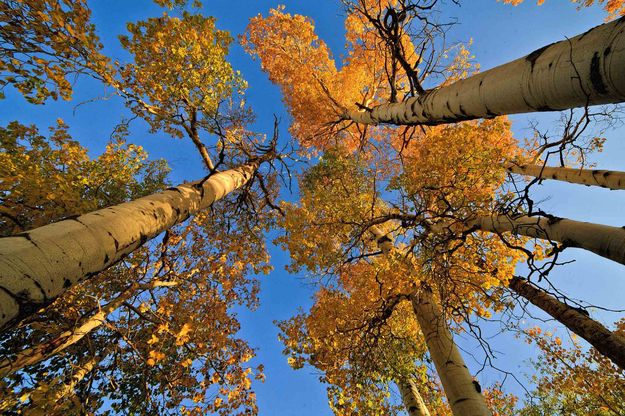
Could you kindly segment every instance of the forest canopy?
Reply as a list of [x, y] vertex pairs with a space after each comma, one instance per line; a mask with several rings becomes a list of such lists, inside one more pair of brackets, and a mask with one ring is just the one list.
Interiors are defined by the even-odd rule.
[[554, 1], [491, 0], [485, 15], [507, 16], [504, 25], [562, 19], [558, 13], [576, 20], [567, 33], [546, 30], [550, 42], [504, 38], [508, 32], [493, 21], [470, 22], [473, 3], [460, 0], [335, 0], [315, 11], [294, 3], [265, 9], [182, 0], [145, 0], [116, 8], [86, 0], [5, 0], [0, 5], [0, 410], [6, 415], [167, 414], [203, 415], [309, 414], [360, 415], [625, 415], [625, 318], [618, 271], [625, 263], [625, 230], [619, 220], [601, 215], [623, 198], [625, 174], [618, 143], [625, 92], [625, 6], [623, 0]]

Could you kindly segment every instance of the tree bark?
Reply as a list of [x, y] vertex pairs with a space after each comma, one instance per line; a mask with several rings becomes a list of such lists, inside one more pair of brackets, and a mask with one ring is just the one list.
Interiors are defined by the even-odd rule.
[[600, 323], [591, 318], [583, 311], [572, 307], [561, 302], [552, 296], [540, 289], [531, 285], [527, 280], [516, 277], [510, 281], [509, 287], [515, 292], [531, 302], [564, 325], [573, 332], [590, 343], [595, 349], [615, 363], [620, 369], [625, 369], [625, 338], [609, 330]]
[[100, 307], [96, 313], [82, 320], [78, 326], [71, 330], [65, 331], [51, 340], [42, 344], [21, 351], [15, 356], [9, 359], [4, 359], [0, 360], [0, 378], [3, 378], [25, 367], [33, 365], [45, 360], [75, 344], [87, 335], [102, 325], [110, 314], [116, 310], [125, 302], [138, 291], [154, 287], [175, 286], [177, 282], [164, 282], [156, 281], [145, 285], [134, 284], [129, 288], [122, 292], [115, 298], [104, 306]]
[[147, 241], [199, 211], [209, 207], [215, 202], [248, 182], [262, 161], [260, 159], [246, 165], [211, 175], [203, 180], [171, 188], [166, 191], [55, 223], [13, 236], [0, 238], [0, 328], [4, 329], [24, 317], [32, 314], [81, 280], [102, 271], [119, 261]]
[[464, 416], [492, 415], [487, 407], [484, 398], [478, 388], [478, 384], [472, 378], [456, 345], [439, 308], [435, 302], [431, 290], [423, 286], [418, 296], [413, 296], [411, 300], [415, 314], [425, 338], [427, 347], [444, 389], [448, 401], [454, 415]]
[[496, 233], [510, 232], [519, 235], [559, 242], [569, 247], [575, 247], [588, 250], [619, 263], [625, 264], [625, 230], [621, 227], [616, 227], [578, 221], [562, 218], [531, 217], [527, 216], [512, 217], [504, 215], [495, 215], [475, 218], [462, 223], [450, 224], [434, 224], [429, 229], [434, 232], [444, 232], [447, 228], [453, 231], [478, 230]]
[[84, 379], [86, 375], [90, 373], [99, 362], [99, 357], [93, 357], [78, 367], [76, 372], [74, 372], [67, 383], [58, 386], [52, 390], [51, 395], [47, 394], [47, 403], [53, 403], [69, 395], [73, 394], [76, 386], [79, 383]]
[[199, 152], [209, 172], [213, 172], [215, 169], [214, 165], [206, 147], [202, 142], [199, 136], [197, 128], [197, 109], [188, 109], [189, 119], [189, 125], [184, 124], [184, 128]]
[[[445, 394], [454, 415], [459, 416], [490, 416], [491, 412], [487, 407], [484, 398], [478, 390], [469, 372], [448, 328], [446, 322], [434, 300], [432, 292], [429, 288], [422, 287], [419, 296], [411, 295], [411, 300], [416, 317], [425, 339], [428, 350], [442, 383]], [[374, 225], [369, 228], [382, 252], [387, 255], [394, 249], [393, 242], [379, 227]]]
[[414, 380], [410, 378], [398, 380], [396, 383], [400, 392], [404, 406], [405, 406], [409, 416], [431, 416], [420, 393]]
[[615, 190], [625, 189], [625, 172], [619, 171], [578, 169], [559, 167], [550, 167], [539, 165], [518, 165], [510, 163], [505, 166], [507, 171], [513, 173], [535, 177], [541, 179], [545, 179], [561, 181], [577, 184], [581, 184], [589, 186], [598, 186]]
[[498, 115], [559, 110], [598, 104], [615, 103], [625, 101], [625, 17], [596, 27], [578, 36], [543, 47], [524, 57], [444, 87], [427, 91], [423, 94], [400, 103], [384, 104], [365, 111], [347, 111], [342, 118], [365, 124], [387, 123], [400, 125], [411, 124], [440, 124], [472, 119], [493, 117]]
[[[33, 391], [30, 397], [32, 404], [32, 408], [46, 412], [45, 414], [52, 414], [57, 415], [66, 413], [68, 404], [63, 404], [62, 400], [67, 397], [74, 395], [76, 386], [91, 372], [96, 368], [102, 358], [98, 356], [94, 356], [77, 366], [76, 369], [66, 381], [61, 381], [56, 384], [41, 386]], [[74, 403], [74, 405], [79, 405], [79, 403]]]

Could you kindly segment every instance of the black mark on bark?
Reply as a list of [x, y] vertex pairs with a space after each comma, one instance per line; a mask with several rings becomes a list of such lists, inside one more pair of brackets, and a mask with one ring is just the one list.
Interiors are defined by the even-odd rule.
[[597, 93], [602, 94], [606, 94], [608, 91], [603, 79], [601, 75], [600, 62], [600, 57], [598, 52], [595, 52], [591, 61], [590, 74], [590, 79], [594, 89]]
[[534, 68], [536, 61], [551, 45], [547, 45], [534, 51], [526, 56], [526, 61], [530, 62], [532, 72]]

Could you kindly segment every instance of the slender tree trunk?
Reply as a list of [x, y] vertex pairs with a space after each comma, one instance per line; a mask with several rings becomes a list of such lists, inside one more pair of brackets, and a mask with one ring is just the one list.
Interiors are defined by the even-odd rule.
[[76, 386], [100, 363], [101, 356], [94, 356], [77, 366], [71, 376], [65, 382], [61, 381], [56, 384], [44, 386], [35, 390], [31, 395], [32, 407], [40, 411], [45, 411], [45, 414], [64, 414], [67, 409], [67, 403], [64, 407], [61, 401], [65, 398], [74, 394]]
[[[432, 292], [427, 288], [422, 287], [420, 295], [411, 297], [414, 312], [424, 337], [431, 357], [443, 385], [446, 397], [455, 416], [488, 416], [492, 414], [487, 407], [484, 398], [478, 390], [469, 372], [448, 328], [446, 322], [434, 300]], [[392, 240], [377, 226], [372, 226], [368, 229], [374, 236], [380, 249], [387, 255], [394, 249]]]
[[578, 36], [540, 48], [524, 57], [444, 87], [428, 91], [418, 97], [411, 98], [401, 103], [384, 104], [367, 111], [349, 111], [342, 117], [359, 123], [372, 124], [384, 123], [399, 124], [440, 124], [507, 114], [559, 110], [598, 104], [615, 103], [625, 101], [625, 17], [596, 27]]
[[191, 136], [192, 141], [196, 147], [209, 171], [214, 171], [215, 167], [211, 159], [207, 149], [205, 145], [201, 141], [197, 133]]
[[477, 384], [472, 378], [456, 345], [439, 308], [435, 301], [432, 293], [429, 288], [422, 287], [419, 296], [413, 296], [411, 300], [415, 314], [425, 338], [427, 347], [444, 389], [448, 401], [454, 415], [461, 416], [491, 415]]
[[53, 388], [51, 395], [47, 395], [50, 400], [47, 402], [53, 403], [74, 393], [74, 390], [77, 384], [81, 382], [96, 366], [99, 362], [99, 357], [93, 357], [81, 365], [80, 365], [72, 375], [67, 383], [57, 386], [57, 388]]
[[[431, 416], [425, 404], [415, 382], [410, 378], [405, 379], [401, 379], [396, 382], [402, 397], [402, 401], [408, 412], [409, 416]], [[388, 255], [394, 248], [392, 240], [377, 226], [373, 226], [368, 229], [373, 235], [379, 248], [381, 249], [384, 255]]]
[[182, 185], [136, 200], [64, 220], [13, 236], [0, 238], [0, 328], [6, 327], [44, 306], [82, 279], [98, 273], [119, 261], [147, 241], [199, 211], [211, 206], [214, 202], [247, 183], [262, 161], [258, 160], [241, 167], [214, 174], [201, 181]]
[[404, 406], [405, 406], [409, 416], [431, 416], [420, 393], [414, 380], [410, 378], [399, 380], [396, 383], [400, 392]]
[[572, 307], [561, 302], [541, 289], [533, 286], [526, 280], [521, 278], [515, 277], [510, 282], [509, 286], [513, 291], [522, 296], [560, 322], [573, 332], [587, 341], [602, 354], [611, 360], [622, 369], [625, 369], [625, 338], [609, 330], [600, 323], [591, 318], [581, 310]]
[[214, 171], [215, 167], [210, 156], [206, 147], [201, 140], [197, 128], [197, 109], [188, 109], [189, 121], [189, 125], [184, 124], [184, 128], [199, 152], [206, 166], [210, 172]]
[[531, 176], [542, 179], [549, 179], [590, 186], [598, 186], [615, 190], [625, 189], [625, 172], [619, 171], [578, 169], [559, 167], [550, 167], [539, 165], [518, 165], [510, 163], [505, 166], [508, 172], [524, 175]]
[[79, 341], [94, 330], [101, 326], [105, 321], [108, 315], [119, 308], [122, 304], [139, 291], [154, 287], [175, 286], [177, 282], [164, 282], [156, 281], [143, 285], [133, 284], [131, 287], [121, 293], [114, 299], [99, 309], [95, 314], [83, 319], [79, 325], [73, 329], [64, 332], [47, 342], [19, 352], [18, 354], [10, 359], [4, 359], [0, 360], [0, 378], [5, 377], [25, 367], [33, 365], [48, 359]]
[[578, 221], [562, 218], [530, 217], [526, 216], [514, 217], [504, 215], [482, 216], [456, 225], [436, 224], [430, 227], [432, 232], [442, 232], [450, 228], [455, 231], [464, 230], [478, 230], [496, 233], [510, 232], [514, 234], [559, 242], [569, 247], [575, 247], [588, 250], [619, 263], [625, 264], [625, 229], [616, 227]]

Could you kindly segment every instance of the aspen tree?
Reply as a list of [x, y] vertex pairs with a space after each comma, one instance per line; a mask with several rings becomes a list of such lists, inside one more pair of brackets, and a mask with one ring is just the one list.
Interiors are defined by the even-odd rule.
[[[419, 268], [407, 261], [402, 253], [380, 256], [381, 252], [391, 252], [393, 244], [384, 231], [375, 232], [376, 228], [366, 219], [372, 216], [371, 222], [375, 224], [379, 201], [373, 187], [378, 181], [375, 170], [366, 163], [375, 163], [363, 155], [363, 160], [353, 159], [338, 152], [324, 154], [321, 163], [306, 173], [301, 182], [302, 198], [301, 205], [285, 204], [284, 208], [286, 216], [284, 223], [288, 235], [279, 239], [290, 251], [294, 264], [325, 275], [330, 269], [339, 274], [342, 290], [323, 290], [306, 324], [309, 332], [322, 324], [312, 320], [313, 316], [320, 320], [331, 320], [330, 315], [336, 315], [336, 335], [317, 335], [308, 343], [302, 343], [302, 348], [315, 344], [314, 339], [335, 339], [350, 330], [374, 334], [373, 323], [383, 322], [399, 313], [405, 314], [416, 324], [415, 311], [410, 301], [411, 294], [419, 296]], [[457, 414], [463, 414], [461, 409], [483, 409], [477, 414], [489, 414], [483, 398], [479, 394], [461, 357], [454, 355], [457, 364], [446, 366], [446, 361], [436, 361], [439, 377], [443, 379], [442, 371], [452, 375], [445, 382], [452, 386], [448, 402]], [[466, 273], [457, 277], [459, 282], [470, 282], [465, 286], [449, 282], [457, 297], [449, 297], [450, 305], [468, 303], [483, 311], [484, 306], [477, 306], [482, 299], [472, 299], [475, 285], [492, 284], [481, 280], [484, 275]], [[447, 356], [450, 351], [440, 349], [450, 346], [451, 337], [443, 344], [432, 332], [442, 330], [435, 325], [445, 325], [444, 312], [432, 311], [428, 305], [418, 305], [426, 314], [425, 330], [438, 357]], [[472, 258], [473, 248], [466, 249], [467, 258], [459, 260], [451, 273], [471, 270], [478, 259]], [[486, 262], [506, 273], [508, 259], [498, 263], [499, 253], [486, 258]], [[331, 358], [321, 355], [315, 348], [310, 354], [313, 363], [333, 362]], [[424, 277], [423, 287], [435, 282], [446, 285], [438, 276]], [[368, 316], [366, 320], [354, 321], [352, 309]], [[344, 298], [353, 305], [348, 308], [341, 306]], [[318, 305], [327, 305], [323, 316]], [[471, 405], [471, 399], [476, 399], [478, 405]], [[332, 238], [318, 238], [331, 233]], [[434, 312], [438, 312], [437, 319], [431, 319]], [[372, 239], [368, 238], [371, 232], [376, 236]], [[388, 224], [391, 229], [399, 224]], [[341, 350], [340, 342], [336, 349]]]
[[82, 279], [99, 272], [114, 264], [143, 244], [173, 226], [185, 220], [191, 215], [209, 207], [216, 201], [245, 185], [252, 177], [261, 162], [257, 160], [241, 167], [211, 175], [203, 180], [175, 187], [163, 192], [45, 226], [20, 234], [0, 239], [0, 308], [0, 325], [4, 326], [34, 312], [57, 297], [70, 287]]
[[[260, 163], [271, 158], [258, 159], [223, 172], [218, 172], [199, 136], [200, 131], [216, 134], [222, 144], [222, 162], [238, 165], [233, 159], [250, 152], [242, 142], [243, 126], [249, 115], [247, 110], [226, 111], [219, 105], [228, 98], [234, 103], [236, 95], [244, 89], [245, 83], [225, 59], [231, 38], [227, 32], [216, 29], [214, 18], [184, 13], [181, 19], [166, 15], [129, 25], [130, 36], [121, 37], [122, 45], [133, 55], [134, 61], [120, 68], [120, 79], [107, 80], [127, 99], [127, 104], [135, 114], [146, 119], [154, 132], [161, 129], [177, 138], [188, 133], [212, 175], [194, 183], [175, 187], [162, 193], [67, 220], [0, 240], [0, 327], [30, 314], [49, 303], [77, 282], [114, 264], [150, 239], [243, 186], [254, 176]], [[186, 111], [186, 117], [176, 117], [180, 111]], [[226, 155], [233, 160], [223, 160]]]
[[[486, 406], [484, 398], [476, 388], [475, 384], [447, 326], [444, 316], [434, 299], [433, 293], [429, 287], [421, 285], [418, 292], [409, 296], [420, 328], [422, 332], [431, 357], [443, 385], [446, 397], [454, 415], [490, 415], [491, 413]], [[379, 227], [375, 226], [369, 228], [385, 255], [391, 254], [394, 249], [392, 241]]]
[[[304, 115], [316, 111], [306, 118], [313, 120], [312, 127], [321, 130], [319, 118], [325, 118], [325, 123], [331, 123], [335, 118], [364, 124], [435, 125], [496, 116], [541, 111], [553, 111], [600, 104], [617, 103], [625, 100], [625, 25], [623, 18], [595, 27], [578, 36], [542, 47], [524, 57], [469, 77], [429, 90], [400, 102], [382, 102], [389, 99], [381, 95], [389, 90], [379, 86], [384, 83], [378, 78], [367, 88], [361, 86], [360, 97], [365, 96], [370, 101], [360, 105], [361, 109], [354, 108], [354, 102], [360, 102], [359, 91], [353, 84], [362, 78], [349, 79], [345, 76], [367, 66], [358, 59], [358, 45], [352, 45], [353, 54], [347, 57], [344, 68], [337, 72], [326, 45], [314, 35], [312, 21], [301, 16], [292, 16], [274, 9], [268, 18], [257, 17], [252, 20], [244, 44], [249, 51], [260, 58], [263, 68], [282, 89], [298, 130], [305, 120]], [[310, 58], [319, 64], [315, 67], [294, 75]], [[295, 38], [286, 45], [281, 41], [286, 33]], [[299, 134], [305, 139], [315, 135], [310, 129]], [[372, 55], [368, 66], [373, 66], [376, 61]], [[357, 26], [349, 21], [351, 30]], [[361, 33], [369, 33], [360, 26]]]
[[405, 406], [409, 416], [430, 416], [430, 413], [421, 395], [415, 382], [410, 378], [397, 381], [396, 383], [400, 392], [404, 406]]
[[572, 220], [560, 217], [499, 215], [494, 214], [489, 216], [479, 216], [453, 224], [439, 223], [429, 226], [432, 232], [444, 232], [448, 230], [462, 231], [475, 230], [496, 233], [502, 233], [509, 232], [513, 234], [552, 241], [560, 242], [566, 247], [581, 248], [622, 264], [625, 264], [625, 229], [616, 227]]
[[[188, 134], [212, 174], [200, 181], [175, 187], [159, 194], [134, 180], [120, 180], [130, 167], [121, 159], [101, 188], [88, 171], [66, 165], [80, 148], [61, 156], [63, 170], [52, 175], [38, 174], [53, 164], [45, 160], [25, 175], [8, 174], [3, 196], [12, 203], [2, 207], [1, 234], [16, 234], [61, 218], [67, 222], [48, 225], [53, 231], [40, 233], [41, 227], [3, 240], [2, 287], [16, 292], [2, 291], [0, 314], [16, 305], [33, 316], [1, 335], [3, 345], [8, 347], [2, 363], [11, 366], [10, 357], [29, 365], [6, 377], [0, 387], [3, 398], [26, 397], [41, 384], [56, 385], [55, 377], [69, 374], [93, 350], [101, 354], [102, 366], [71, 382], [87, 413], [99, 410], [104, 396], [113, 412], [160, 415], [176, 408], [185, 413], [257, 414], [251, 378], [262, 378], [262, 370], [255, 372], [246, 364], [255, 353], [237, 334], [240, 324], [230, 309], [234, 305], [253, 308], [257, 301], [257, 282], [247, 274], [267, 272], [267, 255], [260, 235], [266, 224], [265, 204], [256, 205], [255, 217], [238, 211], [236, 218], [227, 217], [236, 202], [228, 192], [245, 185], [248, 197], [256, 192], [249, 180], [268, 156], [261, 137], [243, 128], [251, 114], [235, 96], [244, 89], [244, 82], [225, 59], [231, 36], [215, 28], [215, 19], [186, 13], [181, 17], [164, 16], [129, 25], [130, 35], [121, 41], [133, 56], [131, 62], [110, 66], [107, 58], [99, 59], [99, 47], [85, 1], [27, 0], [0, 5], [1, 20], [7, 22], [2, 33], [3, 47], [17, 45], [16, 60], [0, 61], [0, 67], [25, 77], [46, 71], [48, 85], [30, 92], [8, 78], [32, 102], [71, 95], [71, 89], [64, 76], [86, 72], [117, 90], [135, 114], [146, 119], [154, 131], [163, 129], [175, 137]], [[41, 412], [43, 407], [32, 394], [28, 400], [0, 406], [0, 412]], [[42, 263], [11, 243], [17, 240], [29, 241], [31, 233], [46, 240], [35, 250]], [[213, 165], [208, 156], [212, 148], [200, 142], [200, 133], [207, 133], [220, 140], [220, 159]], [[160, 231], [170, 230], [171, 242], [137, 248]], [[170, 280], [158, 288], [149, 286], [151, 278], [174, 279], [181, 276], [181, 286], [172, 289]], [[29, 164], [16, 148], [12, 166], [1, 162], [2, 170]], [[25, 288], [19, 287], [16, 267], [30, 268]], [[133, 290], [127, 300], [129, 281], [149, 285], [144, 295]], [[41, 277], [29, 278], [47, 267], [56, 278]], [[272, 177], [265, 177], [263, 191], [274, 192]], [[167, 228], [184, 221], [193, 213], [184, 230]], [[184, 1], [160, 1], [161, 5], [181, 5]], [[57, 397], [63, 406], [76, 397]], [[88, 260], [75, 258], [90, 253], [99, 257]], [[89, 274], [89, 281], [78, 282], [83, 272]], [[176, 123], [182, 113], [188, 123]], [[24, 339], [33, 347], [22, 350]], [[210, 205], [210, 216], [200, 210]], [[40, 186], [22, 179], [32, 177]], [[177, 111], [185, 103], [189, 112]], [[32, 258], [22, 263], [20, 255]], [[118, 217], [108, 225], [106, 218]], [[20, 60], [27, 65], [16, 69]], [[109, 302], [99, 308], [102, 298]]]
[[547, 313], [590, 344], [600, 353], [611, 360], [621, 369], [625, 370], [625, 337], [618, 333], [609, 330], [600, 323], [591, 318], [585, 310], [572, 307], [562, 302], [521, 278], [516, 277], [510, 280], [509, 286], [512, 290], [528, 300], [533, 304]]
[[410, 124], [433, 124], [450, 123], [479, 118], [489, 118], [499, 115], [525, 113], [539, 111], [553, 111], [599, 104], [616, 103], [625, 101], [625, 78], [622, 73], [625, 66], [625, 19], [621, 18], [612, 22], [601, 25], [570, 39], [542, 47], [524, 57], [451, 84], [428, 91], [418, 97], [410, 98], [401, 103], [382, 104], [365, 111], [348, 111], [343, 115], [344, 119], [366, 124], [390, 123], [399, 125]]
[[608, 170], [568, 168], [564, 167], [552, 167], [540, 165], [518, 165], [514, 163], [508, 163], [504, 168], [509, 172], [534, 177], [543, 180], [553, 180], [589, 186], [598, 186], [614, 190], [620, 190], [625, 189], [625, 172]]

